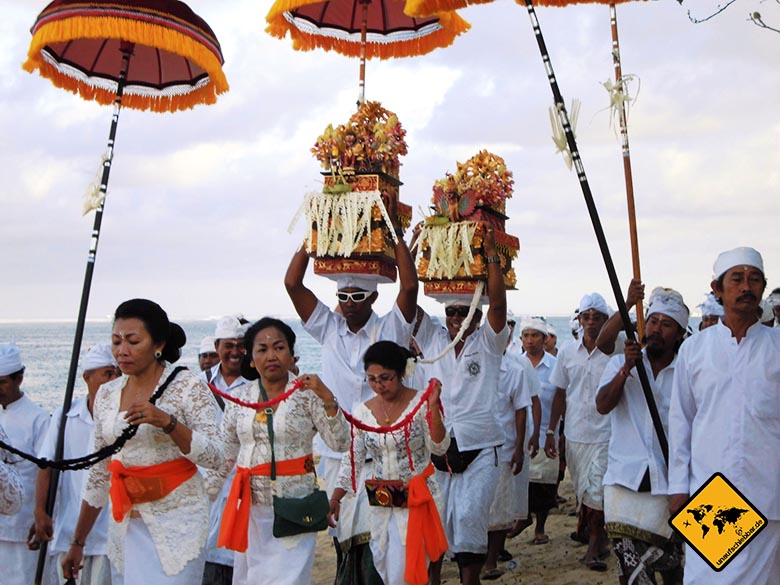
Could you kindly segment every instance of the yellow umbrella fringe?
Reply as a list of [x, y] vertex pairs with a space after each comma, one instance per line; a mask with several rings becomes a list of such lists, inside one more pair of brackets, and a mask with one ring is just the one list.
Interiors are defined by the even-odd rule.
[[101, 88], [89, 86], [64, 74], [43, 59], [41, 50], [47, 45], [79, 38], [116, 38], [139, 44], [156, 47], [190, 59], [206, 71], [210, 79], [210, 83], [187, 94], [162, 97], [135, 95], [124, 95], [123, 105], [129, 108], [159, 112], [173, 111], [191, 108], [201, 103], [209, 104], [216, 102], [216, 96], [228, 90], [228, 84], [220, 63], [213, 52], [187, 35], [157, 25], [113, 17], [73, 17], [66, 20], [52, 22], [41, 27], [34, 35], [28, 53], [28, 59], [21, 67], [31, 73], [37, 69], [42, 76], [48, 78], [57, 86], [79, 94], [84, 98], [111, 105], [115, 99], [115, 93]]
[[[366, 59], [377, 58], [384, 59], [410, 57], [427, 54], [435, 49], [450, 46], [457, 36], [469, 30], [471, 25], [455, 12], [438, 14], [442, 28], [426, 36], [411, 40], [386, 43], [366, 43]], [[285, 34], [289, 33], [295, 50], [306, 51], [317, 49], [332, 50], [346, 56], [353, 57], [360, 57], [360, 43], [321, 35], [314, 35], [303, 33], [283, 18], [279, 17], [266, 28], [266, 32], [278, 38], [284, 38]]]

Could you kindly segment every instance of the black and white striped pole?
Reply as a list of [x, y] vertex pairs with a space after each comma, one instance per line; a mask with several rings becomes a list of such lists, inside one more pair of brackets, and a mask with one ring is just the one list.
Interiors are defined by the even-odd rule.
[[[113, 157], [118, 122], [129, 64], [135, 44], [122, 41], [120, 50], [122, 54], [122, 62], [118, 79], [114, 108], [99, 189], [100, 197], [95, 213], [79, 310], [73, 344], [70, 365], [59, 425], [54, 461], [62, 460], [64, 451], [64, 438], [67, 414], [71, 407], [78, 367], [79, 358], [99, 240], [106, 195]], [[46, 510], [50, 517], [53, 512], [59, 479], [59, 470], [51, 468]], [[40, 585], [42, 581], [48, 543], [44, 541], [40, 545], [39, 554], [34, 584]]]
[[[532, 25], [553, 95], [555, 106], [562, 124], [571, 156], [595, 233], [626, 334], [629, 339], [636, 339], [634, 329], [624, 300], [611, 255], [595, 204], [570, 122], [538, 20], [535, 11], [532, 0], [524, 0]], [[640, 360], [636, 365], [638, 375], [664, 459], [668, 463], [668, 444], [664, 430], [651, 389], [644, 363]]]

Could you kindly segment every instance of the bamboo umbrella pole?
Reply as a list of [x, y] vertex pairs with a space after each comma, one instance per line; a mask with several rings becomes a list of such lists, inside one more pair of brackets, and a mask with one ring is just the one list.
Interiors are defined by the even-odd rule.
[[[625, 101], [626, 96], [624, 91], [618, 32], [616, 9], [615, 3], [609, 5], [613, 45], [612, 53], [615, 72], [616, 90], [618, 98], [617, 110], [619, 119], [626, 193], [632, 259], [633, 277], [641, 281], [639, 251], [631, 161], [627, 122], [627, 115]], [[638, 336], [641, 340], [644, 336], [644, 313], [641, 299], [636, 306]]]
[[[89, 299], [107, 190], [113, 155], [118, 122], [130, 58], [134, 48], [134, 44], [123, 41], [121, 46], [122, 56], [122, 63], [117, 85], [116, 96], [100, 186], [101, 202], [96, 210], [86, 268], [78, 317], [72, 350], [70, 366], [59, 424], [54, 461], [63, 459], [65, 426], [67, 421], [67, 414], [71, 407]], [[51, 468], [46, 510], [47, 514], [51, 516], [55, 505], [59, 476], [59, 469]], [[48, 543], [44, 541], [40, 547], [34, 585], [41, 585]]]
[[[606, 269], [627, 337], [635, 340], [635, 334], [622, 293], [610, 252], [591, 191], [565, 105], [563, 100], [535, 11], [532, 0], [524, 0], [534, 32], [554, 99], [555, 106], [559, 112], [573, 162]], [[642, 360], [635, 365], [664, 459], [668, 464], [668, 444], [655, 400], [651, 390], [648, 376]]]

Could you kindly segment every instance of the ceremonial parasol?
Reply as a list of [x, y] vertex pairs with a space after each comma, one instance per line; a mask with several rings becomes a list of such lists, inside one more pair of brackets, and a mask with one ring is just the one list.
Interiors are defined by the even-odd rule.
[[[587, 178], [566, 107], [553, 68], [551, 60], [534, 7], [533, 0], [515, 0], [526, 5], [554, 99], [555, 109], [562, 125], [571, 159], [577, 175], [613, 292], [627, 337], [636, 340], [635, 333], [621, 289], [609, 248]], [[643, 362], [640, 361], [635, 365], [662, 453], [668, 462], [668, 443]], [[407, 13], [413, 15], [424, 15], [444, 10], [456, 10], [472, 4], [484, 3], [481, 0], [407, 0]]]
[[[120, 110], [123, 105], [134, 109], [170, 112], [216, 102], [217, 95], [229, 89], [222, 68], [223, 59], [219, 43], [210, 27], [185, 4], [176, 0], [54, 0], [39, 15], [31, 31], [33, 36], [24, 69], [30, 72], [35, 71], [58, 86], [103, 104], [115, 104], [99, 187], [94, 198], [95, 215], [56, 449], [55, 459], [62, 459], [64, 430], [71, 403], [103, 214]], [[53, 508], [58, 477], [54, 469], [51, 479], [47, 509], [50, 515]], [[40, 584], [46, 547], [43, 543], [35, 582]]]
[[347, 56], [360, 58], [359, 104], [365, 102], [365, 60], [377, 57], [381, 59], [418, 56], [452, 44], [456, 37], [470, 28], [469, 24], [453, 11], [447, 11], [423, 17], [412, 17], [405, 14], [402, 0], [276, 0], [266, 18], [268, 25], [266, 31], [273, 36], [283, 38], [289, 33], [295, 50], [311, 50], [317, 48], [334, 51]]

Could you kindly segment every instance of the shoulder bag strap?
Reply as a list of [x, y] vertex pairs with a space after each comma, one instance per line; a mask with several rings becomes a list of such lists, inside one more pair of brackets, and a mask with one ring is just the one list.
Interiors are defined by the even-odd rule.
[[[271, 446], [271, 472], [270, 477], [271, 481], [275, 481], [276, 477], [276, 465], [274, 447], [273, 413], [273, 410], [270, 406], [264, 409], [268, 431], [269, 439]], [[268, 396], [266, 391], [263, 386], [262, 381], [258, 378], [258, 384], [263, 402], [268, 402]]]

